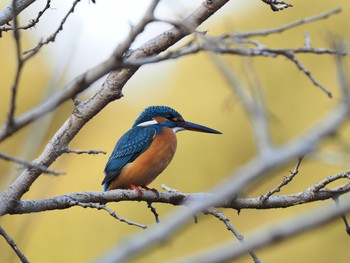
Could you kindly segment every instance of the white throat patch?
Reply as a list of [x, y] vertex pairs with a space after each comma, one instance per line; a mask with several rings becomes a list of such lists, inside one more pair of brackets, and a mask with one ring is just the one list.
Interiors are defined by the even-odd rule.
[[184, 130], [184, 128], [180, 127], [176, 127], [172, 128], [172, 129], [174, 133]]

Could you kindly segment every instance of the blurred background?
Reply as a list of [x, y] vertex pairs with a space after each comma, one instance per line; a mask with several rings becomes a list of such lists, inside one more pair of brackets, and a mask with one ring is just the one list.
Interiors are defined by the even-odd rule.
[[[255, 155], [254, 139], [249, 120], [232, 90], [207, 54], [202, 53], [175, 60], [142, 67], [123, 89], [124, 98], [112, 103], [86, 125], [70, 144], [71, 149], [90, 149], [107, 151], [107, 155], [63, 155], [50, 168], [66, 172], [62, 176], [43, 175], [36, 181], [24, 198], [37, 199], [81, 191], [100, 191], [104, 166], [119, 137], [131, 126], [141, 110], [150, 105], [168, 105], [179, 111], [186, 119], [224, 132], [221, 136], [187, 132], [179, 133], [177, 152], [171, 164], [150, 186], [160, 189], [161, 183], [184, 192], [204, 192], [220, 182]], [[145, 0], [120, 1], [106, 0], [94, 4], [90, 1], [80, 2], [55, 41], [43, 48], [41, 52], [26, 64], [19, 85], [17, 115], [33, 107], [79, 74], [107, 58], [143, 14], [149, 3]], [[306, 131], [321, 119], [335, 104], [338, 97], [335, 60], [329, 55], [298, 55], [299, 60], [311, 71], [315, 78], [334, 94], [334, 99], [330, 99], [290, 62], [283, 58], [244, 58], [229, 56], [223, 56], [245, 85], [249, 84], [249, 76], [253, 75], [261, 84], [268, 107], [273, 143], [280, 144]], [[33, 214], [0, 217], [0, 224], [14, 239], [31, 262], [88, 262], [96, 258], [116, 243], [141, 230], [117, 221], [105, 212], [77, 207], [71, 209]], [[310, 1], [290, 0], [294, 7], [280, 12], [273, 12], [260, 1], [233, 0], [201, 26], [200, 30], [209, 30], [208, 35], [218, 35], [227, 32], [273, 28], [338, 7], [342, 7], [342, 12], [330, 18], [295, 28], [283, 33], [255, 39], [266, 45], [275, 48], [296, 48], [305, 45], [304, 33], [309, 33], [313, 47], [329, 47], [331, 38], [349, 39], [350, 31], [345, 28], [350, 23], [349, 2], [345, 0], [325, 1]], [[348, 262], [349, 237], [344, 230], [343, 222], [339, 219], [328, 225], [265, 249], [255, 251], [263, 262]], [[188, 254], [228, 240], [237, 241], [221, 222], [208, 216], [199, 215], [199, 223], [190, 222], [177, 236], [130, 262], [162, 262]], [[349, 127], [344, 127], [336, 140], [323, 143], [316, 155], [304, 159], [299, 174], [292, 183], [283, 189], [282, 194], [297, 193], [328, 176], [349, 169]], [[69, 100], [53, 112], [40, 119], [0, 144], [0, 151], [29, 161], [39, 156], [44, 146], [71, 113], [74, 104]], [[243, 210], [239, 216], [235, 210], [223, 210], [240, 233], [244, 235], [322, 204], [318, 203], [290, 208], [265, 211]], [[0, 81], [1, 85], [0, 108], [0, 122], [4, 123], [9, 108], [10, 92], [16, 66], [15, 47], [12, 32], [4, 33], [0, 41]], [[54, 1], [37, 26], [22, 33], [21, 38], [24, 50], [34, 47], [38, 41], [52, 35], [71, 5], [71, 1]], [[124, 202], [107, 205], [122, 217], [147, 225], [154, 224], [154, 217], [145, 203]], [[201, 2], [164, 0], [157, 9], [158, 18], [180, 19], [191, 12]], [[295, 160], [263, 181], [254, 182], [244, 195], [248, 197], [256, 197], [269, 191], [294, 169]], [[0, 160], [0, 187], [3, 191], [22, 171], [16, 165]], [[135, 48], [170, 27], [164, 23], [154, 23], [132, 44]], [[20, 15], [20, 24], [25, 24], [45, 6], [46, 1], [39, 0]], [[18, 262], [17, 257], [4, 240], [0, 238], [0, 262]], [[105, 77], [79, 96], [81, 100], [89, 98], [103, 83]], [[160, 219], [174, 208], [170, 205], [154, 204], [160, 214]], [[12, 3], [5, 0], [0, 2], [0, 9]], [[248, 255], [238, 262], [253, 262]]]

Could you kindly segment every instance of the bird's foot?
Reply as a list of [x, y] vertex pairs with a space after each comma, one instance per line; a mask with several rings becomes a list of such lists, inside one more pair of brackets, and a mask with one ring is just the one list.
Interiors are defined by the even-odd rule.
[[142, 193], [141, 189], [138, 187], [132, 184], [131, 183], [130, 188], [131, 190], [135, 190], [137, 193], [139, 200], [140, 201], [141, 201]]
[[157, 198], [159, 197], [159, 191], [158, 190], [154, 188], [150, 188], [146, 186], [142, 186], [143, 189], [152, 191], [153, 192], [156, 194]]

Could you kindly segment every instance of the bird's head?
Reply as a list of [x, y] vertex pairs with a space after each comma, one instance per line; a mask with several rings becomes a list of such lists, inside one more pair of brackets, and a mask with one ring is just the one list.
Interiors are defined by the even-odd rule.
[[179, 112], [167, 106], [150, 106], [140, 113], [139, 117], [136, 120], [133, 125], [133, 127], [138, 126], [145, 126], [157, 124], [171, 128], [175, 132], [183, 130], [188, 130], [208, 133], [221, 134], [219, 131], [197, 124], [185, 121]]

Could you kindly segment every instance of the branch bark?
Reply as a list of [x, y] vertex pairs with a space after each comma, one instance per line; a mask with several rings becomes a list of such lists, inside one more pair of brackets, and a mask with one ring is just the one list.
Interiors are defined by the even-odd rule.
[[16, 7], [14, 9], [12, 3], [8, 5], [8, 6], [1, 10], [0, 11], [0, 26], [1, 26], [9, 22], [16, 16], [30, 5], [36, 1], [37, 0], [17, 0], [13, 1]]

